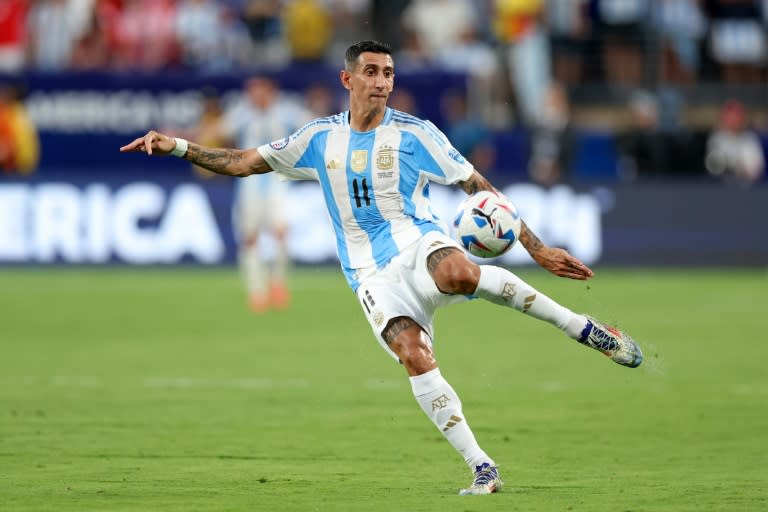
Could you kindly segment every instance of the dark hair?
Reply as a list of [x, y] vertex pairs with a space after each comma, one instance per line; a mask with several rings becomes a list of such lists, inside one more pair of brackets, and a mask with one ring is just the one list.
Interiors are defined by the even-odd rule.
[[354, 69], [361, 54], [365, 52], [380, 53], [391, 55], [392, 53], [390, 46], [388, 44], [372, 40], [363, 40], [355, 43], [348, 48], [345, 55], [345, 68], [350, 71]]

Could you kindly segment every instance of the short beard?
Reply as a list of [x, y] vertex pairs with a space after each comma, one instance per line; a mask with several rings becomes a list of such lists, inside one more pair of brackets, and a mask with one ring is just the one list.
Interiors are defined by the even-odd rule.
[[373, 109], [368, 112], [365, 119], [367, 123], [371, 123], [374, 118], [382, 112], [382, 110], [378, 107], [374, 107]]

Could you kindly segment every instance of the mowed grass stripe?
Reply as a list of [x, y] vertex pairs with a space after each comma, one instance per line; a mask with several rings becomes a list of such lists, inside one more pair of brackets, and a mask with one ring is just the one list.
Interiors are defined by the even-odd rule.
[[470, 477], [462, 462], [418, 409], [403, 371], [377, 345], [354, 297], [336, 268], [297, 271], [292, 277], [293, 308], [258, 318], [248, 313], [235, 270], [21, 269], [0, 272], [0, 509], [14, 511], [165, 510], [586, 510], [768, 510], [765, 434], [768, 430], [768, 384], [763, 371], [768, 350], [763, 324], [768, 278], [764, 269], [601, 270], [589, 284], [566, 281], [526, 267], [519, 275], [566, 305], [618, 323], [644, 344], [649, 363], [636, 370], [625, 369], [563, 337], [557, 330], [512, 311], [477, 301], [438, 312], [435, 346], [443, 372], [463, 398], [467, 417], [483, 447], [501, 463], [507, 486], [498, 496], [466, 499], [454, 494]]

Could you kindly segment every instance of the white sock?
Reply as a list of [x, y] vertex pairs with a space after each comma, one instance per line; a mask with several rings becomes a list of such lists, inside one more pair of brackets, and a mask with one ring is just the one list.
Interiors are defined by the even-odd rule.
[[474, 295], [494, 303], [512, 308], [554, 325], [565, 332], [570, 337], [577, 340], [581, 338], [588, 321], [584, 315], [577, 314], [555, 302], [526, 283], [514, 274], [503, 268], [489, 265], [482, 265], [479, 283]]
[[258, 245], [254, 244], [250, 245], [245, 245], [240, 248], [238, 254], [238, 258], [242, 276], [244, 280], [246, 289], [249, 294], [265, 294], [267, 289], [266, 276], [264, 266], [260, 258], [259, 249]]
[[290, 262], [286, 244], [282, 243], [276, 243], [272, 274], [272, 279], [280, 283], [284, 283], [286, 279], [287, 271]]
[[437, 368], [424, 374], [410, 378], [414, 396], [422, 409], [454, 448], [460, 453], [471, 470], [484, 462], [494, 465], [493, 461], [479, 446], [463, 414], [459, 397], [453, 389], [441, 375], [440, 370]]

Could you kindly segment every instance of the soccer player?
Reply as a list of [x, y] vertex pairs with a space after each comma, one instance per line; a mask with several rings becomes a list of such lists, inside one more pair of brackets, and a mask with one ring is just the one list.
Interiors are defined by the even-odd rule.
[[[256, 313], [262, 313], [269, 307], [280, 309], [286, 308], [290, 299], [286, 279], [289, 262], [287, 246], [288, 220], [285, 216], [287, 197], [286, 183], [273, 175], [248, 177], [237, 181], [236, 197], [233, 209], [233, 217], [238, 245], [238, 260], [249, 297], [249, 308]], [[226, 114], [221, 125], [223, 134], [228, 138], [236, 141], [239, 148], [254, 147], [266, 141], [273, 140], [295, 130], [310, 118], [309, 114], [297, 103], [283, 97], [274, 81], [267, 77], [257, 76], [246, 80], [244, 99]], [[271, 262], [265, 260], [259, 241], [262, 234], [271, 233], [275, 243]]]
[[[469, 194], [495, 188], [466, 161], [432, 123], [386, 107], [394, 82], [394, 65], [388, 45], [373, 41], [361, 41], [348, 48], [340, 80], [349, 93], [349, 111], [312, 121], [290, 136], [253, 149], [241, 150], [206, 147], [151, 131], [120, 149], [183, 157], [218, 173], [241, 177], [274, 172], [286, 179], [319, 181], [337, 238], [337, 250], [343, 271], [383, 349], [403, 365], [410, 378], [413, 393], [421, 408], [470, 467], [474, 481], [460, 495], [495, 493], [503, 484], [495, 461], [479, 446], [463, 413], [459, 396], [441, 374], [432, 349], [434, 312], [438, 307], [476, 297], [517, 310], [552, 324], [574, 340], [599, 351], [623, 366], [636, 367], [642, 362], [642, 351], [627, 334], [563, 307], [502, 267], [474, 264], [431, 213], [427, 183], [456, 184]], [[558, 276], [581, 280], [589, 279], [594, 272], [565, 250], [546, 246], [523, 222], [519, 240], [536, 262]]]

